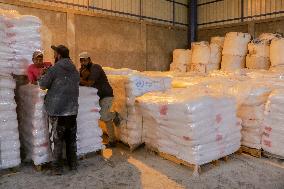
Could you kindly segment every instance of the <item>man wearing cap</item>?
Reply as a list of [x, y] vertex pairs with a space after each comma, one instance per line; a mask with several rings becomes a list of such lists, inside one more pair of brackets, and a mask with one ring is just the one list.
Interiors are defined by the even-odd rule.
[[80, 72], [80, 85], [84, 86], [93, 87], [97, 89], [98, 89], [98, 95], [100, 98], [100, 102], [101, 110], [100, 112], [101, 116], [101, 120], [104, 121], [107, 127], [107, 130], [109, 138], [109, 142], [106, 147], [115, 147], [115, 142], [114, 125], [119, 126], [120, 124], [120, 117], [118, 113], [116, 112], [111, 112], [110, 110], [112, 106], [113, 98], [113, 90], [111, 86], [108, 81], [107, 77], [104, 71], [100, 65], [92, 63], [90, 56], [87, 52], [82, 52], [79, 56], [81, 65]]
[[27, 70], [27, 75], [30, 83], [35, 84], [37, 84], [37, 82], [40, 77], [48, 68], [52, 66], [50, 62], [43, 62], [43, 53], [40, 51], [35, 51], [33, 54], [33, 59], [32, 57], [33, 64], [30, 65]]
[[78, 105], [79, 87], [80, 77], [78, 72], [72, 61], [69, 56], [69, 49], [62, 45], [56, 46], [52, 46], [54, 53], [55, 63], [53, 67], [49, 68], [39, 81], [39, 84], [42, 89], [48, 89], [45, 99], [45, 106], [47, 113], [49, 117], [49, 125], [50, 143], [54, 161], [53, 164], [53, 173], [57, 175], [62, 174], [63, 170], [62, 155], [63, 147], [63, 143], [66, 142], [66, 153], [68, 164], [71, 170], [77, 170], [77, 158], [76, 154], [77, 148], [76, 142], [77, 122], [76, 120], [78, 112]]

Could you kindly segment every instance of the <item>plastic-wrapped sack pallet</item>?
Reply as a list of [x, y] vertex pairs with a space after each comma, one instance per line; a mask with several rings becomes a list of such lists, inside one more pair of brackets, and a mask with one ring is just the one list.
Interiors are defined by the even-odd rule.
[[97, 89], [90, 87], [80, 87], [79, 92], [79, 107], [77, 121], [77, 154], [78, 156], [86, 154], [91, 152], [95, 152], [104, 148], [104, 147], [102, 139], [102, 131], [99, 125], [100, 114], [99, 97], [97, 94]]
[[25, 159], [28, 160], [32, 160], [35, 165], [40, 165], [48, 162], [52, 160], [52, 158], [49, 143], [49, 136], [48, 121], [47, 114], [44, 108], [44, 98], [47, 92], [42, 90], [36, 85], [27, 84], [29, 85], [24, 85], [20, 87], [19, 92], [20, 96], [19, 97], [19, 113], [18, 117], [19, 121], [20, 139], [26, 156]]
[[[114, 92], [114, 98], [113, 103], [112, 110], [119, 112], [123, 119], [119, 128], [115, 128], [115, 132], [117, 139], [118, 139], [126, 144], [128, 144], [131, 149], [134, 149], [139, 146], [142, 142], [142, 116], [136, 109], [134, 105], [136, 96], [139, 96], [145, 93], [150, 91], [161, 90], [165, 90], [166, 88], [170, 88], [171, 76], [169, 78], [170, 72], [145, 72], [140, 74], [120, 75], [107, 75]], [[99, 124], [106, 133], [107, 131], [103, 123]]]
[[14, 90], [16, 86], [15, 82], [11, 76], [0, 76], [0, 119], [1, 123], [0, 124], [0, 162], [0, 169], [12, 168], [17, 166], [21, 163], [20, 154], [20, 145], [18, 127], [17, 117], [16, 110], [16, 104], [14, 98]]
[[267, 102], [265, 109], [265, 114], [263, 127], [262, 146], [263, 150], [264, 150], [272, 154], [278, 155], [284, 157], [284, 150], [283, 146], [284, 142], [284, 130], [283, 125], [284, 121], [283, 117], [284, 113], [283, 109], [284, 101], [284, 90], [282, 89], [275, 89], [270, 95]]
[[247, 46], [251, 38], [250, 34], [245, 33], [233, 32], [229, 32], [231, 33], [227, 33], [225, 39], [223, 48], [222, 55], [221, 69], [224, 71], [233, 71], [241, 69], [245, 67], [245, 58], [247, 54], [248, 48]]
[[197, 88], [190, 88], [192, 89], [170, 90], [164, 93], [159, 92], [146, 94], [141, 97], [137, 98], [138, 105], [142, 112], [144, 121], [143, 126], [144, 139], [146, 146], [168, 154], [172, 155], [189, 163], [197, 165], [201, 165], [212, 161], [233, 153], [239, 149], [241, 137], [239, 124], [236, 115], [236, 103], [233, 97], [210, 95], [205, 91]]
[[253, 41], [248, 44], [248, 49], [249, 53], [246, 58], [246, 67], [250, 69], [263, 69], [268, 70], [270, 66], [270, 58], [269, 60], [270, 54], [270, 50], [269, 43], [267, 42], [262, 41], [258, 39]]
[[173, 61], [170, 65], [170, 71], [185, 72], [186, 72], [188, 67], [190, 67], [191, 59], [191, 50], [185, 49], [175, 49], [173, 52]]

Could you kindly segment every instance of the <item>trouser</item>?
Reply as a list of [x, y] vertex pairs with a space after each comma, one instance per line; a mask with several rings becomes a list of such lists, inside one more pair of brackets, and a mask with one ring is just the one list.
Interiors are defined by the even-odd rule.
[[65, 141], [66, 147], [66, 154], [68, 165], [71, 167], [76, 167], [77, 165], [77, 153], [76, 155], [77, 149], [76, 137], [77, 129], [77, 120], [76, 122], [77, 115], [73, 115], [71, 116], [49, 116], [49, 128], [50, 144], [53, 157], [54, 161], [53, 160], [53, 165], [55, 168], [59, 168], [63, 167], [63, 161], [62, 163], [63, 155], [63, 147]]
[[115, 117], [115, 112], [111, 112], [112, 103], [113, 101], [113, 97], [105, 97], [107, 98], [102, 98], [99, 103], [101, 108], [100, 114], [101, 116], [101, 120], [105, 122], [107, 128], [107, 132], [109, 137], [109, 142], [114, 142], [115, 140], [115, 136], [113, 120]]

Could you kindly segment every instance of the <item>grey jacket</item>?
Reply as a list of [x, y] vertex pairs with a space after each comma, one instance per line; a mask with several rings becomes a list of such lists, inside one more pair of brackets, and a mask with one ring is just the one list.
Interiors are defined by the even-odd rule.
[[48, 89], [47, 94], [45, 98], [45, 107], [47, 112], [49, 116], [64, 116], [77, 115], [78, 111], [78, 106], [79, 87], [80, 77], [78, 72], [72, 62], [70, 58], [65, 58], [59, 60], [54, 66], [49, 69], [45, 75], [39, 80], [39, 84], [42, 89]]

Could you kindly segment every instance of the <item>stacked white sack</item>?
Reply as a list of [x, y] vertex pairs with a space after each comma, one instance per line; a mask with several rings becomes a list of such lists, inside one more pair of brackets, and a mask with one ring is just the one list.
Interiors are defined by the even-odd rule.
[[282, 37], [282, 35], [277, 33], [263, 33], [258, 37], [260, 41], [266, 42], [270, 44], [273, 39], [280, 38]]
[[19, 122], [20, 138], [22, 146], [26, 155], [25, 160], [32, 160], [35, 165], [43, 164], [51, 161], [51, 153], [49, 143], [49, 134], [47, 116], [46, 112], [44, 108], [44, 98], [47, 92], [42, 90], [37, 86], [28, 84], [29, 85], [24, 85], [20, 87], [19, 92], [19, 114], [18, 116]]
[[132, 148], [136, 147], [143, 143], [142, 138], [142, 128], [143, 120], [142, 115], [135, 107], [135, 98], [141, 96], [146, 93], [154, 91], [164, 91], [171, 88], [171, 84], [172, 78], [165, 76], [157, 76], [149, 73], [147, 74], [130, 74], [126, 84], [127, 108], [127, 114], [126, 123], [121, 125], [120, 130], [120, 140], [127, 144]]
[[0, 76], [0, 122], [1, 120], [0, 127], [0, 169], [4, 169], [18, 166], [21, 162], [20, 155], [20, 145], [18, 127], [17, 117], [16, 110], [16, 104], [14, 98], [14, 90], [16, 86], [15, 82], [11, 76]]
[[182, 72], [186, 72], [189, 67], [190, 69], [191, 57], [191, 50], [185, 49], [175, 49], [173, 52], [173, 61], [170, 65], [170, 71]]
[[80, 87], [79, 96], [79, 107], [77, 121], [77, 155], [81, 155], [100, 150], [104, 148], [104, 146], [102, 143], [102, 131], [99, 125], [100, 114], [99, 97], [97, 94], [97, 89], [89, 87]]
[[11, 37], [7, 32], [7, 30], [10, 26], [11, 28], [10, 20], [14, 17], [18, 16], [18, 13], [16, 12], [12, 12], [0, 9], [0, 64], [1, 74], [10, 75], [13, 71], [13, 67], [15, 55], [14, 52], [11, 47], [11, 42], [10, 37]]
[[270, 50], [269, 43], [265, 41], [258, 40], [254, 40], [248, 44], [248, 49], [249, 53], [246, 58], [246, 67], [250, 69], [263, 69], [268, 70], [270, 66], [270, 58], [269, 60], [270, 54]]
[[278, 69], [283, 71], [284, 63], [284, 57], [282, 56], [284, 48], [284, 38], [276, 38], [272, 40], [270, 47], [270, 57], [271, 65], [274, 70], [276, 70]]
[[220, 48], [221, 46], [221, 49], [223, 49], [224, 43], [225, 38], [223, 37], [217, 36], [215, 37], [211, 37], [211, 42], [209, 43], [213, 44], [217, 44]]
[[14, 59], [13, 68], [13, 73], [16, 75], [25, 75], [27, 67], [32, 63], [32, 55], [35, 50], [38, 50], [42, 48], [41, 38], [40, 31], [41, 25], [41, 21], [38, 17], [32, 16], [18, 16], [20, 17], [11, 18], [7, 21], [9, 26], [7, 30], [7, 35], [9, 36], [10, 46], [13, 50], [15, 55]]
[[247, 46], [251, 38], [250, 34], [246, 33], [232, 32], [226, 34], [223, 48], [222, 55], [221, 69], [224, 71], [233, 71], [241, 69], [245, 67], [245, 59], [247, 54], [248, 48]]
[[166, 93], [149, 93], [136, 99], [143, 114], [144, 123], [143, 128], [144, 137], [146, 146], [151, 148], [155, 148], [159, 151], [176, 156], [176, 157], [192, 164], [201, 165], [212, 161], [233, 153], [239, 149], [241, 137], [239, 124], [236, 115], [236, 103], [234, 98], [225, 96], [211, 95], [202, 90], [193, 88], [189, 89], [178, 90], [176, 89], [167, 91]]
[[192, 58], [191, 71], [201, 73], [207, 73], [213, 70], [217, 70], [220, 68], [221, 56], [221, 46], [218, 45], [213, 43], [209, 45], [209, 43], [204, 41], [200, 42], [192, 43]]
[[276, 89], [271, 93], [269, 97], [265, 108], [264, 129], [262, 139], [262, 149], [272, 154], [278, 155], [284, 157], [284, 150], [283, 146], [284, 142], [284, 126], [283, 128], [284, 120], [283, 116], [284, 114], [283, 108], [284, 102], [284, 90], [282, 89]]

